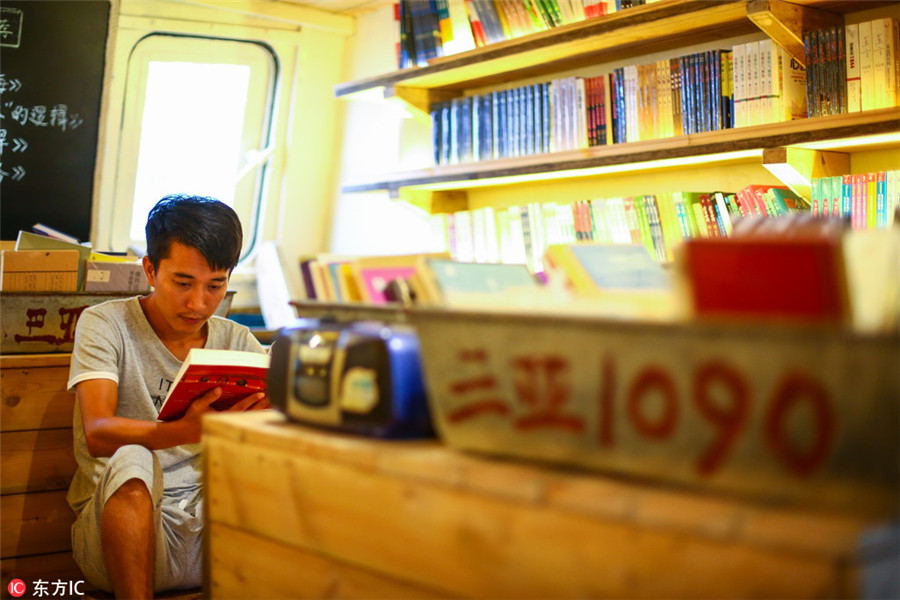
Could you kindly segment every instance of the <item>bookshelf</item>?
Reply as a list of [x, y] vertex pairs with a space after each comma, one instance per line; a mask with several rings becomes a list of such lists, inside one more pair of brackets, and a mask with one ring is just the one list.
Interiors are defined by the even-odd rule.
[[386, 174], [380, 179], [350, 183], [341, 188], [345, 192], [380, 190], [396, 191], [408, 187], [425, 187], [446, 190], [468, 188], [475, 182], [482, 184], [502, 184], [506, 178], [532, 176], [536, 179], [552, 179], [562, 174], [573, 177], [593, 175], [603, 167], [642, 169], [642, 163], [667, 161], [676, 164], [675, 159], [701, 157], [707, 165], [710, 160], [724, 163], [742, 160], [760, 162], [764, 149], [788, 146], [804, 147], [814, 144], [816, 149], [846, 152], [863, 149], [871, 150], [896, 146], [896, 140], [883, 134], [900, 131], [900, 107], [866, 112], [813, 118], [636, 142], [592, 147], [587, 149], [454, 165], [444, 165], [418, 170]]
[[796, 36], [797, 27], [815, 28], [824, 23], [832, 23], [835, 15], [883, 6], [887, 2], [832, 0], [796, 0], [790, 3], [792, 9], [777, 10], [789, 3], [778, 0], [723, 0], [714, 2], [691, 0], [663, 0], [599, 17], [504, 41], [466, 52], [431, 60], [427, 67], [406, 69], [338, 84], [335, 88], [336, 97], [349, 97], [357, 93], [383, 89], [388, 96], [407, 93], [418, 98], [427, 98], [429, 94], [416, 94], [411, 90], [423, 90], [434, 95], [460, 95], [463, 90], [649, 53], [675, 49], [689, 45], [752, 33], [762, 28], [779, 40]]
[[[334, 89], [336, 97], [350, 99], [363, 95], [400, 100], [426, 113], [433, 103], [464, 95], [467, 91], [560, 72], [660, 52], [674, 52], [687, 46], [764, 32], [802, 62], [802, 32], [843, 21], [843, 14], [896, 6], [897, 2], [861, 2], [806, 0], [789, 3], [778, 0], [736, 0], [721, 2], [699, 2], [695, 0], [664, 0], [434, 60], [426, 67], [406, 69], [338, 84]], [[900, 125], [900, 106], [879, 110], [730, 129], [651, 140], [592, 147], [585, 149], [381, 173], [345, 181], [341, 193], [387, 190], [392, 197], [427, 203], [433, 213], [469, 208], [468, 190], [520, 183], [535, 184], [588, 177], [640, 175], [680, 169], [683, 181], [693, 166], [764, 166], [763, 153], [786, 146], [828, 153], [889, 153], [896, 149]], [[821, 161], [846, 166], [849, 160]]]

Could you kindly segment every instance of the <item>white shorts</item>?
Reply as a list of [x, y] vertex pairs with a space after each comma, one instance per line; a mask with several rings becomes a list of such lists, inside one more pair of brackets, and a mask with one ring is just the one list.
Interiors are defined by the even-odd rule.
[[201, 586], [202, 572], [202, 503], [199, 483], [174, 489], [166, 489], [163, 470], [155, 453], [142, 446], [130, 445], [121, 447], [109, 460], [92, 498], [85, 505], [72, 527], [72, 547], [75, 560], [89, 583], [107, 591], [113, 591], [104, 560], [101, 538], [101, 518], [106, 501], [126, 482], [132, 479], [141, 479], [150, 492], [153, 503], [156, 540], [154, 587], [155, 592]]

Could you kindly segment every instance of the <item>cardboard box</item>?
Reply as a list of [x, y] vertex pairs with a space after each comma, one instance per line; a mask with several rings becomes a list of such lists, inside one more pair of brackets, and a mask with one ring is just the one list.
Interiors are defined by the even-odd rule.
[[47, 250], [73, 250], [78, 252], [80, 258], [78, 266], [77, 281], [78, 289], [75, 291], [81, 291], [84, 281], [85, 263], [88, 259], [91, 253], [91, 249], [89, 245], [77, 244], [40, 235], [24, 231], [20, 231], [17, 238], [16, 245], [16, 251]]
[[79, 253], [74, 250], [44, 250], [12, 251], [4, 250], [0, 255], [0, 291], [19, 291], [36, 292], [40, 291], [75, 292], [78, 288]]
[[145, 275], [140, 261], [124, 262], [101, 261], [89, 260], [86, 264], [86, 272], [84, 286], [84, 292], [121, 292], [144, 293], [148, 292], [150, 288]]

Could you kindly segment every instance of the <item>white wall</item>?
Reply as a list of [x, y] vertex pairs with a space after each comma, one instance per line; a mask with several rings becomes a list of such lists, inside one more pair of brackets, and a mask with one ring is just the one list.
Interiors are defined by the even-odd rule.
[[[340, 184], [347, 185], [373, 175], [431, 166], [430, 124], [424, 116], [409, 114], [399, 102], [386, 102], [376, 97], [371, 99], [342, 99], [343, 123], [340, 160]], [[442, 243], [433, 235], [427, 213], [408, 204], [390, 199], [386, 191], [348, 194], [337, 193], [329, 248], [332, 253], [370, 255], [426, 252], [443, 249]], [[347, 81], [378, 75], [397, 70], [392, 6], [387, 6], [357, 18], [355, 35], [349, 39], [344, 75]]]

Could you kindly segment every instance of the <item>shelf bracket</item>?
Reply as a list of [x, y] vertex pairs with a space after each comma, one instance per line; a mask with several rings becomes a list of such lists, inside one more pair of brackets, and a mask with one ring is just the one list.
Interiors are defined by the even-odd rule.
[[830, 177], [850, 173], [850, 155], [846, 153], [805, 149], [792, 147], [778, 147], [764, 150], [762, 159], [764, 167], [793, 191], [807, 200], [811, 200], [811, 182], [813, 178]]
[[751, 21], [802, 65], [806, 66], [803, 37], [806, 32], [843, 24], [843, 16], [825, 11], [780, 0], [750, 0], [747, 5], [747, 17]]
[[462, 96], [462, 92], [458, 92], [401, 86], [384, 87], [384, 99], [398, 99], [403, 101], [410, 107], [415, 109], [426, 116], [430, 118], [431, 107], [434, 103], [450, 100], [454, 98]]
[[407, 188], [400, 188], [392, 192], [392, 196], [400, 200], [419, 207], [431, 214], [451, 213], [461, 211], [469, 210], [468, 193], [464, 190], [418, 190]]

